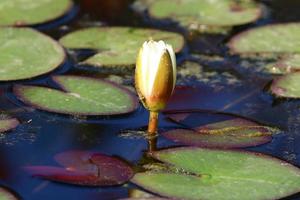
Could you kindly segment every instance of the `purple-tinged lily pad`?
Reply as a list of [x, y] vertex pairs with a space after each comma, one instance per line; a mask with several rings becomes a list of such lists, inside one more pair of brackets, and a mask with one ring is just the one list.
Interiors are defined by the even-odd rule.
[[11, 130], [15, 128], [19, 125], [19, 121], [15, 118], [9, 118], [5, 119], [0, 119], [0, 131], [1, 133], [4, 132]]
[[108, 156], [103, 154], [83, 151], [69, 151], [57, 155], [55, 158], [56, 161], [64, 167], [40, 166], [29, 166], [24, 169], [28, 171], [34, 176], [39, 177], [53, 181], [66, 183], [71, 184], [89, 186], [106, 186], [119, 185], [124, 183], [130, 179], [133, 175], [133, 170], [128, 164], [121, 160], [115, 157]]
[[[187, 128], [185, 129], [175, 129], [162, 133], [163, 136], [169, 139], [182, 144], [193, 146], [207, 147], [220, 148], [234, 148], [249, 147], [264, 144], [272, 140], [272, 134], [278, 131], [277, 129], [265, 126], [253, 121], [246, 119], [223, 114], [209, 113], [181, 113], [177, 114], [167, 114], [168, 118], [173, 120]], [[209, 122], [205, 125], [203, 125], [203, 121], [204, 117], [209, 120], [216, 121], [214, 122]]]
[[[176, 129], [165, 132], [162, 135], [167, 138], [176, 142], [190, 146], [208, 147], [213, 148], [237, 148], [250, 147], [259, 145], [264, 144], [271, 141], [272, 137], [269, 133], [265, 133], [267, 129], [261, 128], [257, 128], [245, 127], [244, 129], [231, 131], [229, 132], [225, 132], [221, 134], [207, 134], [187, 129]], [[250, 135], [253, 134], [253, 136]]]
[[171, 166], [176, 170], [168, 171], [161, 171], [137, 173], [131, 181], [147, 190], [165, 197], [190, 200], [197, 199], [213, 200], [217, 199], [228, 200], [251, 200], [278, 199], [300, 192], [300, 169], [286, 162], [273, 157], [261, 154], [242, 151], [231, 151], [196, 148], [174, 148], [151, 153], [153, 157]]
[[292, 98], [300, 98], [300, 72], [297, 72], [293, 73], [287, 74], [278, 78], [274, 80], [271, 86], [271, 92], [277, 96], [279, 97]]
[[129, 113], [133, 111], [138, 107], [137, 98], [130, 91], [123, 87], [113, 83], [97, 79], [86, 77], [65, 75], [63, 76], [54, 76], [53, 79], [63, 90], [52, 89], [47, 87], [33, 86], [18, 85], [14, 87], [14, 92], [20, 100], [39, 109], [58, 113], [76, 115], [113, 115]]

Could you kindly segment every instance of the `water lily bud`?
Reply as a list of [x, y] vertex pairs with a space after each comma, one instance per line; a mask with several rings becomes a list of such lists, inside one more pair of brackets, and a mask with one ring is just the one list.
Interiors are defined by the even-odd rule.
[[144, 106], [150, 111], [157, 112], [164, 108], [174, 89], [176, 80], [176, 58], [172, 46], [166, 44], [162, 41], [157, 42], [151, 40], [144, 43], [138, 54], [136, 65], [135, 78], [135, 86], [138, 94]]

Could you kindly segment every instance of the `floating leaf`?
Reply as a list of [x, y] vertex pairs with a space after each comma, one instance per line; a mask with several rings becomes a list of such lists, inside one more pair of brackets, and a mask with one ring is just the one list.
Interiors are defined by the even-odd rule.
[[130, 179], [133, 175], [133, 171], [130, 166], [125, 163], [125, 162], [113, 157], [105, 155], [99, 153], [95, 153], [83, 151], [69, 151], [57, 155], [55, 158], [64, 168], [59, 167], [43, 166], [33, 166], [25, 167], [25, 169], [35, 176], [55, 181], [60, 182], [79, 185], [92, 186], [106, 186], [119, 185], [124, 183]]
[[[178, 122], [186, 127], [188, 127], [191, 129], [175, 129], [162, 133], [162, 135], [169, 139], [179, 143], [194, 146], [206, 147], [223, 148], [235, 148], [248, 147], [260, 145], [272, 141], [272, 134], [277, 130], [270, 127], [264, 126], [252, 121], [240, 118], [229, 116], [222, 114], [181, 113], [179, 114], [169, 114], [168, 117]], [[201, 119], [206, 116], [212, 120], [218, 120], [222, 119], [222, 121], [213, 122], [206, 125], [196, 125], [202, 122], [203, 123]]]
[[64, 62], [65, 58], [65, 53], [62, 47], [58, 43], [47, 36], [32, 29], [26, 28], [0, 28], [0, 64], [1, 70], [0, 77], [0, 81], [6, 81], [17, 80], [35, 77], [40, 75], [45, 74], [53, 70], [59, 66]]
[[139, 49], [145, 40], [149, 40], [151, 38], [154, 40], [163, 40], [167, 43], [172, 45], [176, 52], [178, 52], [183, 48], [184, 42], [184, 38], [180, 34], [169, 32], [152, 29], [146, 29], [127, 27], [115, 27], [111, 28], [106, 27], [102, 28], [88, 28], [73, 32], [62, 37], [60, 41], [64, 46], [70, 49], [90, 49], [99, 50], [98, 54], [94, 55], [93, 57], [89, 58], [81, 63], [85, 65], [91, 65], [97, 67], [134, 66], [135, 61], [138, 49]]
[[171, 0], [157, 0], [153, 1], [149, 0], [148, 1], [142, 0], [143, 1], [138, 1], [140, 5], [134, 6], [139, 8], [142, 4], [143, 6], [148, 9], [150, 16], [156, 19], [170, 19], [178, 23], [182, 26], [187, 27], [192, 29], [196, 29], [203, 32], [220, 32], [227, 31], [228, 27], [238, 25], [249, 23], [255, 21], [259, 18], [261, 14], [261, 10], [260, 6], [252, 1], [243, 1], [225, 0], [221, 1], [201, 0], [179, 0], [175, 3]]
[[266, 66], [266, 70], [271, 73], [274, 74], [285, 74], [293, 72], [298, 71], [300, 70], [300, 54], [292, 54], [294, 55], [290, 55], [286, 56], [278, 61], [273, 63], [271, 63]]
[[17, 195], [13, 193], [13, 192], [6, 188], [2, 187], [0, 187], [0, 200], [19, 200], [19, 196], [18, 198]]
[[10, 118], [6, 119], [0, 119], [0, 131], [1, 133], [4, 132], [8, 131], [15, 128], [19, 125], [19, 121], [15, 118]]
[[225, 132], [221, 134], [212, 134], [200, 133], [193, 130], [185, 129], [176, 129], [168, 131], [162, 134], [165, 137], [169, 139], [179, 143], [184, 144], [191, 146], [209, 147], [218, 148], [235, 148], [250, 147], [259, 145], [264, 144], [273, 140], [269, 133], [268, 129], [262, 128], [257, 128], [245, 127], [238, 130], [231, 131], [229, 132]]
[[296, 53], [300, 53], [300, 23], [289, 23], [287, 24], [283, 24], [269, 25], [251, 29], [243, 32], [235, 36], [229, 41], [228, 45], [232, 53], [243, 54], [254, 54], [258, 53], [263, 54], [275, 54]]
[[132, 180], [135, 184], [160, 195], [180, 199], [200, 199], [213, 200], [218, 199], [227, 200], [249, 200], [278, 199], [296, 193], [300, 191], [300, 170], [292, 165], [283, 161], [269, 156], [256, 153], [233, 151], [229, 151], [195, 148], [176, 148], [152, 153], [154, 158], [171, 165], [178, 169], [178, 173], [168, 172], [151, 172], [139, 173], [134, 176]]
[[76, 115], [112, 115], [128, 113], [134, 111], [137, 106], [137, 98], [128, 90], [115, 84], [101, 80], [91, 78], [76, 76], [54, 76], [53, 79], [64, 91], [44, 87], [19, 85], [14, 87], [14, 92], [20, 100], [39, 109], [58, 113]]
[[44, 23], [55, 19], [63, 15], [72, 8], [73, 4], [71, 0], [37, 0], [0, 0], [0, 26], [13, 26], [34, 25]]
[[293, 98], [300, 98], [300, 72], [294, 72], [296, 73], [291, 73], [278, 78], [275, 80], [273, 82], [271, 86], [271, 92], [280, 97]]

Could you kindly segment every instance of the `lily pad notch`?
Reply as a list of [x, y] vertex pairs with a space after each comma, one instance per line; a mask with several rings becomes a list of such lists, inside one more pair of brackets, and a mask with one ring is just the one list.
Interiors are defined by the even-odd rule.
[[152, 153], [152, 157], [176, 169], [171, 171], [148, 171], [136, 174], [131, 181], [144, 189], [160, 195], [166, 197], [177, 199], [197, 200], [195, 199], [212, 200], [218, 199], [227, 200], [250, 200], [279, 199], [300, 192], [300, 169], [286, 162], [273, 157], [257, 153], [240, 151], [208, 149], [200, 148], [190, 147], [188, 148], [173, 148]]
[[52, 79], [61, 89], [61, 90], [38, 86], [18, 85], [14, 86], [13, 90], [18, 99], [27, 104], [41, 110], [63, 114], [76, 115], [96, 116], [99, 115], [115, 115], [126, 114], [134, 111], [138, 105], [137, 97], [129, 90], [117, 84], [98, 79], [79, 76], [67, 75], [63, 75], [59, 76], [53, 76]]

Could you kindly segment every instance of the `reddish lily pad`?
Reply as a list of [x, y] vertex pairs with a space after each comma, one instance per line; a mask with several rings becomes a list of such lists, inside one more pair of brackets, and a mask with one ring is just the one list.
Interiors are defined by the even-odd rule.
[[279, 97], [292, 98], [300, 98], [300, 72], [297, 72], [293, 73], [287, 74], [274, 80], [271, 86], [271, 89], [272, 93]]
[[19, 85], [14, 87], [14, 92], [20, 100], [39, 109], [58, 113], [76, 115], [113, 115], [129, 113], [133, 111], [137, 108], [137, 98], [127, 89], [110, 82], [92, 78], [77, 76], [66, 75], [62, 76], [54, 76], [53, 79], [64, 91], [44, 87]]
[[41, 166], [33, 166], [25, 167], [25, 169], [35, 176], [54, 181], [59, 182], [78, 185], [91, 186], [106, 186], [119, 185], [124, 183], [128, 181], [133, 175], [133, 170], [128, 164], [121, 160], [117, 158], [98, 153], [89, 152], [83, 151], [69, 151], [57, 155], [55, 158], [63, 167]]
[[248, 152], [218, 150], [198, 148], [175, 148], [151, 153], [153, 157], [171, 166], [176, 170], [168, 171], [160, 171], [137, 173], [131, 181], [147, 190], [165, 197], [192, 200], [198, 199], [213, 200], [217, 199], [228, 200], [251, 200], [278, 199], [300, 192], [300, 169], [286, 162], [273, 157], [261, 154]]
[[11, 130], [15, 128], [19, 125], [19, 121], [15, 118], [9, 118], [5, 119], [0, 119], [0, 131], [1, 133], [4, 132]]

